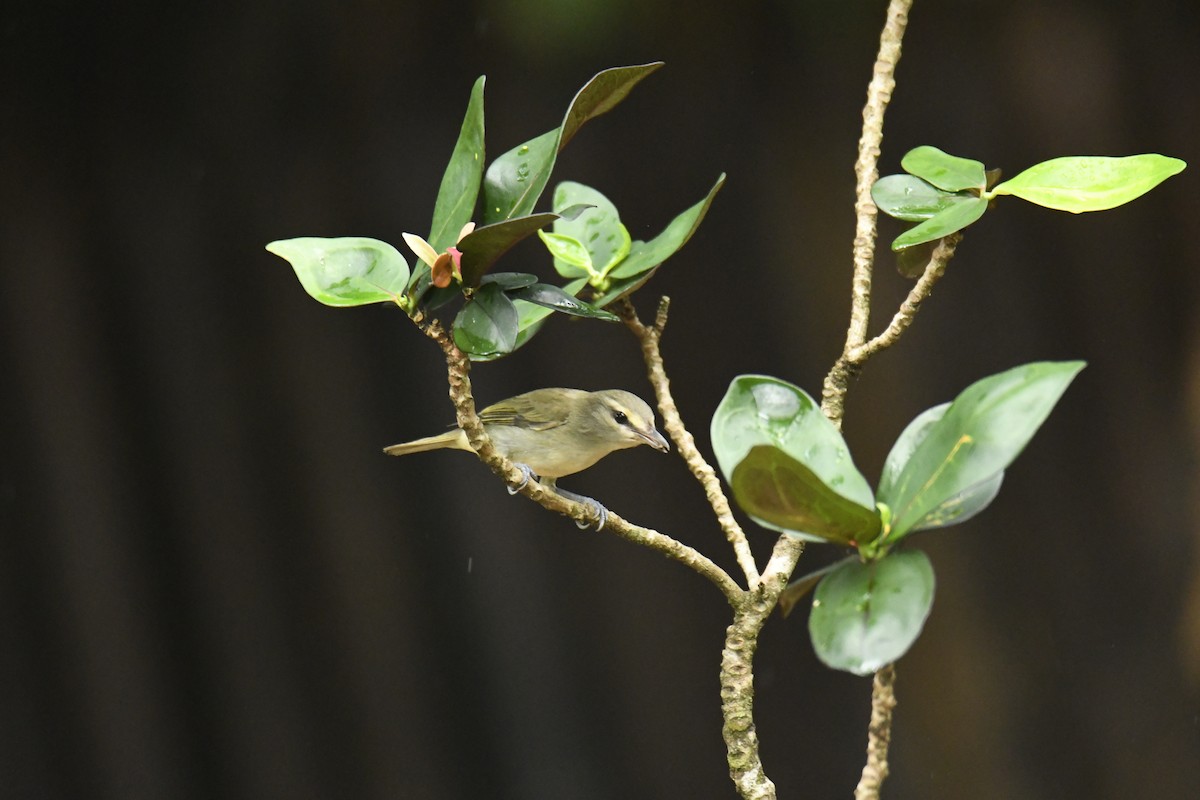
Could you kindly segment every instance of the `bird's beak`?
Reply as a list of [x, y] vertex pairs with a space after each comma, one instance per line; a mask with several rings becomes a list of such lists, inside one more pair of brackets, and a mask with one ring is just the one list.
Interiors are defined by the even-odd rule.
[[651, 428], [648, 433], [639, 431], [637, 433], [645, 442], [653, 448], [662, 452], [667, 452], [671, 449], [668, 442], [665, 438], [657, 429]]

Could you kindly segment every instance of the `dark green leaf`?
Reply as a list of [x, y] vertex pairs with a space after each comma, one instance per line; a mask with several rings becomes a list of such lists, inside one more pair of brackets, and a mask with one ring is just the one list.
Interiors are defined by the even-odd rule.
[[472, 357], [493, 358], [510, 352], [515, 348], [519, 321], [517, 310], [498, 283], [481, 286], [456, 316], [453, 328], [453, 336], [456, 346]]
[[717, 193], [723, 186], [726, 174], [722, 173], [704, 199], [675, 217], [658, 236], [647, 242], [633, 242], [629, 255], [611, 271], [610, 277], [620, 279], [631, 278], [656, 267], [683, 247], [699, 227]]
[[905, 248], [896, 252], [896, 264], [898, 272], [904, 277], [915, 280], [920, 278], [924, 273], [931, 259], [935, 246], [935, 242], [928, 242]]
[[975, 197], [966, 193], [952, 193], [944, 191], [913, 175], [897, 174], [881, 178], [871, 187], [872, 198], [879, 210], [892, 217], [911, 222], [920, 222], [931, 218], [957, 204]]
[[303, 287], [315, 300], [330, 306], [356, 306], [394, 300], [403, 294], [409, 277], [408, 263], [391, 244], [365, 237], [344, 237], [334, 238], [302, 237], [271, 242], [265, 249], [290, 263]]
[[[809, 395], [791, 384], [767, 376], [745, 375], [735, 378], [714, 415], [711, 426], [712, 443], [722, 472], [737, 493], [739, 487], [753, 507], [746, 509], [761, 525], [811, 539], [825, 539], [829, 533], [840, 542], [852, 537], [861, 543], [869, 540], [878, 531], [879, 521], [870, 487], [853, 464], [844, 440]], [[839, 498], [835, 503], [824, 497], [814, 523], [824, 526], [824, 530], [807, 530], [800, 512], [785, 513], [811, 499], [813, 478]], [[784, 524], [756, 516], [758, 511], [774, 507], [773, 517]], [[735, 474], [740, 464], [749, 458], [752, 474]], [[845, 530], [862, 525], [859, 535], [846, 537]], [[749, 485], [760, 479], [764, 486], [756, 490]], [[767, 453], [774, 448], [784, 459]], [[794, 519], [798, 527], [786, 527]]]
[[873, 508], [867, 508], [840, 495], [810, 469], [775, 446], [762, 444], [752, 447], [734, 469], [729, 481], [737, 504], [746, 513], [778, 530], [803, 532], [821, 539], [854, 546], [860, 541], [872, 541], [878, 534], [881, 522], [878, 512]]
[[560, 151], [574, 136], [583, 124], [608, 112], [627, 97], [631, 90], [643, 79], [664, 66], [664, 62], [659, 61], [639, 65], [610, 68], [597, 73], [579, 91], [571, 103], [562, 123], [562, 135], [559, 147]]
[[463, 226], [472, 219], [480, 187], [484, 161], [484, 87], [485, 79], [482, 75], [473, 86], [468, 106], [452, 156], [443, 176], [435, 204], [429, 242], [435, 251], [441, 252], [454, 244]]
[[493, 273], [483, 276], [480, 281], [481, 286], [494, 282], [511, 295], [511, 290], [524, 288], [536, 284], [538, 280], [536, 275], [525, 273], [502, 272], [504, 273]]
[[816, 654], [827, 666], [859, 675], [868, 675], [895, 661], [905, 654], [918, 637], [932, 606], [935, 582], [932, 568], [926, 556], [918, 550], [890, 554], [882, 559], [864, 564], [854, 559], [841, 562], [817, 585], [809, 621], [810, 635]]
[[[1016, 458], [1049, 414], [1075, 375], [1084, 367], [1083, 361], [1063, 362], [1035, 362], [980, 380], [963, 391], [936, 421], [930, 411], [926, 419], [916, 421], [917, 431], [909, 436], [885, 472], [879, 489], [879, 500], [891, 509], [890, 531], [885, 531], [885, 541], [894, 542], [922, 524], [945, 503], [968, 491], [980, 491]], [[907, 459], [902, 451], [915, 443]]]
[[1187, 166], [1182, 160], [1155, 154], [1143, 154], [1119, 158], [1088, 156], [1061, 157], [1035, 165], [993, 189], [992, 193], [1013, 195], [1044, 207], [1078, 213], [1109, 209], [1127, 203], [1152, 189], [1167, 178], [1179, 173]]
[[904, 170], [945, 191], [956, 192], [968, 189], [984, 190], [986, 185], [986, 177], [984, 165], [978, 161], [950, 155], [933, 146], [922, 146], [909, 151], [902, 160], [901, 165]]
[[[538, 333], [548, 317], [553, 313], [553, 309], [520, 300], [513, 300], [518, 312], [518, 332], [513, 350], [519, 349]], [[563, 290], [574, 297], [586, 284], [586, 279], [581, 279], [568, 283]], [[493, 356], [482, 356], [472, 357], [473, 361], [485, 361], [497, 359], [501, 354]]]
[[457, 246], [461, 253], [461, 271], [464, 285], [472, 288], [478, 285], [481, 279], [502, 255], [523, 239], [535, 233], [541, 228], [559, 218], [558, 214], [542, 213], [512, 219], [478, 228], [461, 240]]
[[521, 300], [571, 315], [613, 322], [620, 320], [616, 315], [583, 302], [555, 286], [539, 283], [531, 286], [508, 291], [508, 295], [514, 299]]
[[631, 89], [647, 75], [662, 66], [662, 61], [650, 64], [609, 69], [596, 74], [577, 94], [568, 108], [562, 125], [503, 154], [488, 167], [484, 180], [485, 204], [484, 220], [489, 223], [529, 214], [535, 206], [549, 179], [558, 153], [586, 122], [605, 113], [626, 97]]
[[987, 209], [988, 201], [977, 197], [972, 197], [954, 205], [902, 234], [893, 241], [891, 248], [895, 251], [943, 238], [976, 222]]
[[782, 615], [788, 617], [800, 601], [812, 591], [824, 576], [835, 569], [845, 561], [855, 561], [859, 560], [857, 556], [850, 557], [810, 573], [789, 583], [780, 595], [778, 601], [778, 605]]

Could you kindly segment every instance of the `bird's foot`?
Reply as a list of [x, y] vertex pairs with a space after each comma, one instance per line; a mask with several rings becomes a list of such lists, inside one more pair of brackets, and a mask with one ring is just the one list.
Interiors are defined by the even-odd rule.
[[508, 486], [507, 490], [510, 495], [514, 495], [526, 486], [530, 480], [538, 477], [528, 465], [521, 463], [514, 463], [515, 467], [522, 472], [523, 476], [521, 483], [515, 486]]
[[[582, 504], [588, 508], [594, 517], [597, 525], [596, 530], [600, 531], [604, 528], [607, 521], [608, 513], [607, 509], [595, 499], [557, 488], [557, 493], [565, 498]], [[583, 530], [589, 528], [593, 522], [586, 520], [575, 520], [577, 527]]]

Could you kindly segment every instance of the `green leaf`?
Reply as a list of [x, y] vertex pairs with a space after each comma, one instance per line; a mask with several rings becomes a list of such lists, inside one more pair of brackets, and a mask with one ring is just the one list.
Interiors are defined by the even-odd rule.
[[628, 256], [611, 271], [610, 277], [623, 279], [636, 276], [658, 266], [684, 246], [701, 224], [718, 191], [722, 188], [726, 175], [722, 173], [704, 198], [693, 206], [676, 216], [658, 236], [648, 242], [634, 241]]
[[584, 208], [572, 207], [560, 213], [542, 213], [511, 219], [477, 228], [458, 242], [457, 246], [462, 254], [460, 267], [464, 285], [471, 288], [478, 286], [482, 277], [502, 255], [520, 241], [564, 215], [580, 213]]
[[711, 420], [711, 436], [718, 463], [739, 504], [762, 525], [809, 539], [868, 542], [878, 533], [880, 522], [870, 487], [853, 464], [844, 440], [810, 396], [791, 384], [767, 376], [745, 375], [735, 378]]
[[734, 468], [729, 482], [739, 507], [758, 521], [766, 523], [776, 530], [802, 532], [825, 540], [853, 546], [860, 541], [870, 541], [876, 537], [880, 528], [880, 517], [876, 509], [863, 507], [839, 494], [812, 470], [774, 445], [755, 445]]
[[868, 675], [897, 660], [907, 652], [919, 635], [932, 606], [935, 583], [932, 567], [927, 557], [919, 550], [891, 554], [879, 560], [867, 563], [851, 560], [840, 562], [817, 586], [809, 621], [810, 636], [817, 655], [826, 666], [858, 675]]
[[896, 238], [891, 247], [895, 251], [943, 238], [976, 222], [987, 209], [988, 201], [977, 197], [971, 197], [950, 207], [931, 218], [910, 229]]
[[984, 165], [978, 161], [950, 155], [933, 146], [921, 146], [909, 151], [902, 159], [901, 166], [907, 172], [923, 179], [934, 186], [949, 192], [957, 192], [969, 189], [985, 190], [986, 186], [986, 177]]
[[[1000, 470], [944, 500], [913, 525], [912, 531], [952, 526], [966, 521], [985, 509], [997, 495], [1004, 477], [1004, 471]], [[951, 404], [946, 403], [926, 410], [916, 417], [905, 429], [897, 440], [885, 461], [877, 491], [877, 496], [884, 497], [892, 494], [896, 483], [912, 455], [927, 436], [936, 423], [942, 419]]]
[[394, 300], [404, 292], [409, 276], [409, 267], [402, 255], [391, 244], [365, 237], [346, 237], [334, 238], [302, 237], [272, 242], [265, 247], [270, 252], [288, 261], [308, 294], [321, 303], [332, 306], [356, 306]]
[[454, 244], [463, 226], [472, 219], [482, 179], [484, 159], [484, 76], [480, 76], [473, 87], [468, 106], [455, 147], [443, 176], [435, 204], [429, 242], [436, 252], [441, 252]]
[[855, 561], [859, 560], [857, 556], [851, 556], [840, 561], [810, 573], [789, 583], [781, 593], [778, 600], [778, 606], [782, 615], [788, 617], [801, 600], [809, 594], [825, 576], [846, 561]]
[[577, 277], [583, 275], [589, 275], [594, 271], [591, 256], [584, 244], [574, 237], [564, 234], [538, 231], [539, 237], [553, 257], [556, 270], [565, 277]]
[[552, 208], [556, 210], [575, 205], [585, 204], [592, 207], [572, 220], [555, 221], [554, 235], [564, 237], [578, 244], [586, 253], [586, 260], [568, 251], [561, 257], [553, 250], [556, 270], [565, 277], [576, 277], [593, 274], [603, 277], [629, 253], [630, 235], [621, 223], [617, 209], [607, 197], [594, 188], [575, 182], [561, 182], [555, 188]]
[[1061, 157], [1035, 165], [993, 189], [992, 194], [1009, 194], [1048, 208], [1076, 213], [1105, 210], [1127, 203], [1147, 192], [1167, 178], [1179, 173], [1186, 167], [1185, 161], [1156, 154], [1143, 154], [1119, 158], [1090, 156]]
[[508, 291], [509, 297], [538, 305], [570, 315], [615, 322], [620, 319], [616, 315], [579, 300], [558, 287], [547, 284], [538, 283], [530, 286]]
[[562, 125], [503, 154], [488, 167], [484, 179], [485, 206], [484, 219], [488, 223], [529, 214], [535, 206], [549, 179], [558, 153], [585, 123], [607, 112], [624, 99], [637, 83], [662, 66], [662, 61], [648, 64], [608, 69], [597, 74], [576, 94], [566, 112]]
[[480, 286], [495, 282], [506, 292], [531, 286], [537, 283], [538, 279], [536, 275], [525, 273], [502, 272], [485, 275], [480, 281]]
[[615, 279], [610, 276], [608, 283], [608, 288], [601, 292], [597, 292], [591, 299], [592, 304], [601, 308], [611, 305], [618, 300], [631, 294], [645, 284], [657, 272], [657, 267], [628, 278], [621, 278]]
[[907, 278], [915, 280], [922, 277], [932, 257], [936, 244], [936, 240], [932, 242], [927, 242], [902, 249], [896, 252], [896, 264], [898, 273]]
[[[519, 349], [538, 333], [548, 317], [553, 313], [553, 309], [521, 300], [512, 301], [518, 312], [518, 331], [515, 343], [512, 351]], [[573, 297], [586, 285], [586, 279], [580, 279], [569, 283], [563, 287], [564, 291]], [[489, 361], [500, 357], [505, 354], [497, 354], [489, 356], [473, 356], [472, 361]]]
[[515, 348], [519, 323], [517, 310], [499, 283], [490, 283], [480, 287], [463, 307], [454, 321], [453, 336], [455, 344], [464, 352], [473, 357], [493, 358], [509, 353]]
[[[963, 391], [938, 419], [932, 421], [927, 430], [912, 432], [879, 483], [879, 501], [892, 509], [892, 519], [883, 541], [895, 542], [920, 525], [925, 524], [938, 509], [965, 492], [976, 490], [1009, 466], [1040, 427], [1084, 362], [1034, 362], [978, 381]], [[922, 422], [919, 417], [913, 424], [920, 428], [931, 422], [932, 415]], [[907, 459], [902, 451], [915, 444]]]
[[974, 197], [966, 193], [952, 193], [944, 191], [915, 176], [898, 174], [884, 177], [875, 182], [871, 190], [872, 198], [879, 210], [892, 217], [911, 222], [920, 222], [931, 218], [951, 207]]

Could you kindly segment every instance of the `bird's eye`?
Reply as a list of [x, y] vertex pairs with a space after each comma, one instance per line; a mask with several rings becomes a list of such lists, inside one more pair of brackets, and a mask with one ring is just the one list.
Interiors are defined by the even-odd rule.
[[618, 424], [623, 425], [628, 424], [628, 416], [623, 412], [618, 410], [613, 412], [613, 418]]

